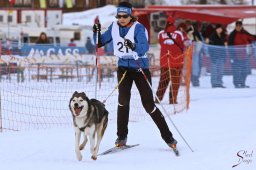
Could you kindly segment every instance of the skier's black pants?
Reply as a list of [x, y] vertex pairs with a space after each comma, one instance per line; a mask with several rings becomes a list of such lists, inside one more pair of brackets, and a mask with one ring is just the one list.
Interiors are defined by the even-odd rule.
[[[157, 126], [160, 132], [162, 137], [166, 143], [170, 143], [173, 141], [173, 137], [171, 132], [169, 129], [164, 117], [163, 116], [159, 109], [155, 106], [153, 98], [153, 94], [151, 89], [146, 80], [141, 72], [135, 69], [131, 69], [120, 67], [119, 66], [117, 73], [118, 78], [118, 82], [120, 82], [122, 77], [126, 70], [127, 70], [126, 76], [125, 77], [120, 84], [118, 88], [119, 90], [118, 102], [117, 123], [117, 134], [119, 138], [123, 139], [127, 136], [128, 132], [129, 110], [130, 106], [131, 90], [133, 82], [134, 81], [140, 94], [143, 106], [147, 113], [149, 113], [151, 117]], [[148, 69], [144, 69], [146, 70], [143, 70], [147, 77], [151, 85], [151, 77], [150, 73]]]

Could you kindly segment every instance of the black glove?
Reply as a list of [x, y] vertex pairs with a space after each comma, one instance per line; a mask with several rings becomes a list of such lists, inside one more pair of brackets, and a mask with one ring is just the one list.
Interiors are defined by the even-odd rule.
[[135, 44], [130, 41], [129, 39], [125, 39], [124, 44], [124, 46], [132, 50], [133, 52], [135, 49]]
[[94, 24], [93, 27], [93, 31], [94, 33], [102, 31], [101, 30], [101, 24], [99, 22], [98, 24]]

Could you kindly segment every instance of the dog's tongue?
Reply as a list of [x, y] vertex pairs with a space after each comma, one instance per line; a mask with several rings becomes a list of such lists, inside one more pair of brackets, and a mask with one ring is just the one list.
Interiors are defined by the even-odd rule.
[[77, 108], [73, 109], [75, 110], [76, 115], [79, 115], [81, 111], [81, 108]]

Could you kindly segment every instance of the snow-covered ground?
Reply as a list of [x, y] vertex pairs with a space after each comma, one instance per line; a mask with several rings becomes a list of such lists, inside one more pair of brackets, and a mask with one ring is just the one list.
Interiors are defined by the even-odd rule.
[[[140, 143], [138, 147], [110, 155], [101, 156], [95, 161], [91, 160], [88, 145], [83, 152], [83, 160], [80, 162], [76, 160], [74, 149], [74, 132], [72, 126], [40, 130], [14, 132], [6, 131], [0, 134], [0, 170], [82, 170], [86, 169], [91, 170], [99, 169], [110, 170], [118, 169], [125, 170], [153, 170], [157, 169], [162, 170], [227, 170], [231, 169], [238, 170], [256, 170], [256, 125], [255, 121], [256, 117], [255, 113], [256, 89], [256, 79], [255, 74], [248, 79], [249, 89], [234, 89], [232, 83], [232, 79], [229, 75], [224, 77], [224, 85], [229, 88], [223, 89], [211, 89], [209, 76], [201, 77], [201, 88], [191, 88], [191, 98], [190, 109], [186, 112], [170, 116], [173, 121], [189, 144], [193, 148], [194, 152], [189, 149], [172, 124], [169, 119], [166, 119], [175, 137], [178, 141], [178, 146], [181, 156], [177, 158], [163, 141], [158, 131], [153, 122], [148, 119], [130, 122], [129, 129], [128, 144]], [[63, 18], [68, 20], [63, 23], [69, 25], [80, 22], [81, 25], [92, 25], [96, 15], [101, 14], [99, 17], [103, 25], [107, 25], [114, 20], [115, 8], [109, 6], [100, 13], [97, 11], [91, 11], [93, 15], [86, 14], [82, 16], [73, 14], [65, 14]], [[102, 152], [113, 146], [116, 138], [116, 123], [113, 119], [108, 126], [99, 151]], [[116, 104], [110, 104], [111, 109], [116, 109]], [[65, 102], [62, 108], [68, 108]], [[153, 85], [159, 83], [156, 79]], [[141, 113], [145, 112], [141, 106]], [[232, 168], [233, 165], [237, 165], [236, 167]]]
[[[168, 119], [166, 119], [175, 137], [179, 141], [178, 146], [181, 156], [177, 158], [162, 140], [158, 131], [153, 122], [148, 119], [140, 121], [130, 122], [129, 129], [128, 144], [140, 143], [138, 147], [110, 155], [101, 156], [95, 161], [91, 160], [88, 145], [83, 152], [83, 160], [80, 162], [76, 160], [74, 149], [74, 132], [72, 126], [61, 128], [15, 132], [7, 131], [0, 133], [0, 169], [5, 170], [58, 170], [56, 169], [67, 170], [101, 169], [110, 170], [116, 169], [129, 170], [139, 170], [143, 169], [152, 170], [158, 169], [165, 170], [226, 170], [230, 169], [239, 170], [256, 170], [256, 125], [255, 121], [256, 81], [255, 75], [249, 77], [248, 84], [252, 87], [248, 89], [233, 89], [231, 77], [224, 77], [224, 84], [229, 87], [225, 89], [214, 89], [210, 88], [209, 77], [201, 77], [201, 88], [191, 88], [191, 100], [190, 109], [186, 112], [170, 116], [171, 118], [194, 151], [193, 153], [187, 146]], [[101, 145], [99, 153], [113, 146], [116, 138], [116, 124], [114, 119], [109, 124]], [[116, 103], [108, 107], [116, 108]], [[63, 107], [68, 109], [66, 103]], [[232, 165], [240, 164], [233, 168]]]

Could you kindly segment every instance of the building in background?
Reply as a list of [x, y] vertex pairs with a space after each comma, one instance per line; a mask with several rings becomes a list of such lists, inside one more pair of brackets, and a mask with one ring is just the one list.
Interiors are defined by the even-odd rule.
[[[108, 4], [116, 5], [122, 0], [0, 0], [0, 24], [11, 24], [9, 25], [23, 24], [34, 27], [49, 27], [49, 26], [61, 24], [62, 20], [62, 13], [83, 11], [89, 9], [100, 7], [104, 6]], [[130, 2], [134, 4], [134, 7], [144, 7], [145, 0], [130, 0]]]
[[[122, 1], [123, 0], [12, 0], [13, 4], [13, 5], [10, 4], [10, 0], [1, 0], [0, 3], [0, 9], [3, 8], [9, 8], [11, 5], [11, 8], [16, 9], [33, 9], [48, 8], [46, 9], [53, 8], [57, 8], [62, 9], [63, 13], [68, 12], [83, 11], [83, 10], [95, 8], [104, 6], [109, 4], [113, 5], [117, 5], [118, 3]], [[134, 7], [145, 7], [145, 1], [148, 1], [146, 0], [130, 0], [129, 2], [133, 4]]]

